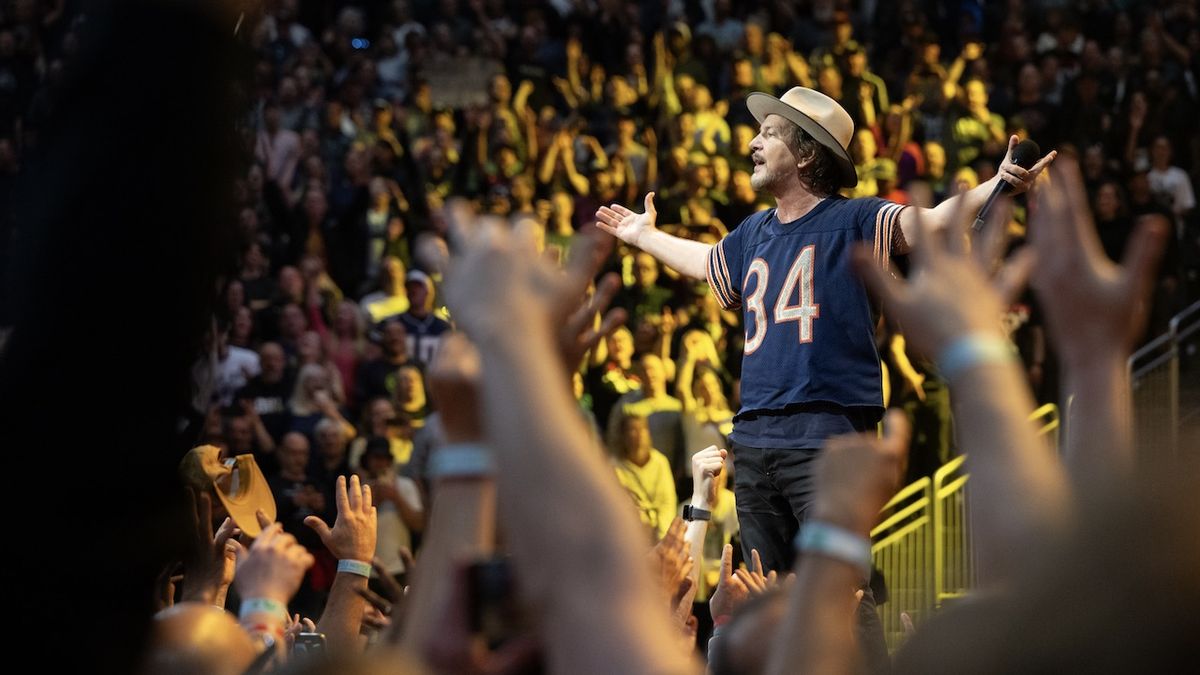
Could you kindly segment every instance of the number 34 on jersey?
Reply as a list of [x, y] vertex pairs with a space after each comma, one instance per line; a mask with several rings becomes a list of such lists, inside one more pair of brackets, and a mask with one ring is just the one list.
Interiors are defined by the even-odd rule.
[[753, 354], [761, 346], [772, 323], [777, 330], [795, 321], [799, 344], [810, 343], [813, 338], [814, 322], [820, 315], [820, 307], [814, 300], [813, 273], [815, 254], [815, 245], [808, 245], [802, 249], [786, 271], [783, 285], [769, 313], [765, 303], [771, 273], [779, 274], [779, 270], [772, 271], [764, 258], [755, 258], [749, 266], [744, 287], [752, 286], [752, 276], [754, 290], [746, 297], [747, 336], [744, 349], [745, 356]]

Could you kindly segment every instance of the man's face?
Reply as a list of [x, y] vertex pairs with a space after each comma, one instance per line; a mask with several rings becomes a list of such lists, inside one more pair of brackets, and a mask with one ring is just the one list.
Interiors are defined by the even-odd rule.
[[986, 109], [988, 102], [988, 96], [985, 88], [982, 82], [978, 80], [973, 80], [967, 83], [966, 90], [966, 95], [968, 107], [973, 110], [981, 110]]
[[645, 418], [635, 417], [626, 417], [623, 430], [623, 440], [627, 454], [638, 449], [648, 448], [651, 444], [650, 435], [647, 422]]
[[609, 340], [609, 350], [614, 360], [623, 361], [631, 357], [633, 352], [633, 342], [632, 335], [628, 329], [620, 328], [612, 334]]
[[618, 121], [618, 133], [620, 138], [626, 140], [632, 139], [636, 132], [636, 123], [631, 118], [623, 118]]
[[284, 266], [279, 273], [279, 286], [286, 296], [292, 299], [297, 300], [301, 298], [303, 294], [304, 281], [298, 269], [292, 266]]
[[429, 309], [428, 305], [430, 298], [429, 288], [425, 282], [420, 280], [413, 280], [406, 282], [406, 288], [411, 307], [418, 312], [425, 312]]
[[1151, 153], [1153, 163], [1156, 167], [1169, 165], [1171, 158], [1172, 152], [1169, 140], [1164, 137], [1159, 137], [1152, 142]]
[[372, 425], [372, 432], [378, 435], [384, 435], [389, 421], [396, 417], [396, 412], [391, 402], [385, 399], [380, 399], [371, 404], [370, 414]]
[[384, 330], [384, 346], [388, 353], [394, 356], [403, 358], [407, 356], [407, 332], [403, 325], [396, 321], [388, 323]]
[[407, 367], [402, 369], [397, 373], [396, 382], [396, 395], [397, 399], [405, 401], [411, 401], [419, 386], [420, 378], [418, 371], [414, 368]]
[[293, 339], [298, 339], [304, 332], [306, 328], [306, 321], [302, 310], [296, 304], [289, 304], [284, 308], [281, 319], [281, 330], [284, 335]]
[[649, 391], [655, 393], [660, 393], [665, 392], [666, 384], [666, 374], [661, 359], [653, 355], [648, 355], [643, 357], [640, 363], [642, 376], [645, 380], [645, 388]]
[[784, 140], [784, 134], [791, 122], [780, 116], [772, 114], [767, 116], [760, 128], [760, 133], [751, 141], [750, 148], [751, 157], [754, 167], [751, 176], [751, 185], [757, 190], [771, 190], [796, 174], [798, 169], [795, 155]]
[[645, 289], [652, 287], [656, 282], [658, 275], [658, 270], [657, 261], [650, 255], [640, 251], [635, 257], [634, 274], [635, 281], [640, 288]]
[[317, 432], [316, 439], [319, 451], [324, 459], [330, 459], [339, 458], [344, 454], [345, 446], [343, 435], [338, 427], [331, 425], [327, 425]]
[[284, 438], [280, 453], [280, 465], [284, 472], [292, 474], [303, 473], [309, 461], [309, 449], [308, 442], [301, 434], [289, 434]]
[[861, 76], [866, 70], [866, 55], [864, 51], [856, 51], [849, 56], [849, 70], [850, 74], [856, 77]]
[[229, 436], [228, 440], [230, 444], [231, 454], [244, 454], [251, 451], [253, 442], [253, 433], [251, 424], [247, 418], [243, 417], [238, 417], [231, 420], [229, 426]]
[[734, 85], [739, 88], [745, 89], [751, 87], [753, 83], [753, 71], [751, 61], [744, 59], [740, 59], [734, 62], [733, 77]]
[[835, 38], [837, 44], [842, 44], [846, 42], [851, 38], [853, 30], [852, 25], [849, 21], [843, 21], [835, 24]]
[[1098, 189], [1095, 200], [1095, 210], [1098, 217], [1104, 219], [1111, 219], [1115, 217], [1118, 211], [1120, 203], [1115, 185], [1108, 183], [1103, 185]]
[[273, 383], [282, 379], [284, 372], [286, 363], [284, 351], [278, 344], [273, 343], [269, 343], [260, 348], [260, 360], [262, 372], [262, 377], [265, 381]]

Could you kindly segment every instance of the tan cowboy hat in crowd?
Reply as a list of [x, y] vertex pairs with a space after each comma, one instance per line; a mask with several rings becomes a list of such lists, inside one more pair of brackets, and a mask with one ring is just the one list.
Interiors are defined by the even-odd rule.
[[779, 98], [760, 92], [751, 93], [747, 99], [748, 109], [760, 124], [771, 114], [777, 114], [791, 121], [799, 126], [817, 141], [831, 150], [837, 162], [841, 177], [841, 187], [854, 187], [858, 182], [853, 162], [850, 157], [848, 150], [854, 131], [854, 123], [849, 114], [833, 99], [818, 91], [798, 86], [791, 89]]
[[277, 514], [275, 500], [265, 478], [252, 455], [245, 454], [220, 461], [220, 449], [211, 445], [202, 445], [192, 449], [181, 462], [179, 469], [183, 482], [199, 490], [211, 489], [224, 505], [235, 525], [250, 537], [256, 537], [262, 532], [255, 513], [261, 509], [273, 523]]

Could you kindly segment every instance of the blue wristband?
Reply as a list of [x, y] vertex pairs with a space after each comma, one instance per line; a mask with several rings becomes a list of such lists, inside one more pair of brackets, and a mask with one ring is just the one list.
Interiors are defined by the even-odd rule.
[[842, 528], [818, 521], [807, 521], [801, 528], [795, 540], [795, 546], [798, 551], [806, 553], [813, 553], [851, 564], [859, 570], [864, 579], [869, 578], [871, 569], [871, 545], [869, 540]]
[[354, 574], [365, 577], [370, 578], [372, 571], [372, 565], [366, 562], [349, 559], [343, 559], [338, 561], [337, 568], [337, 572]]
[[430, 461], [430, 475], [435, 479], [468, 478], [489, 477], [495, 474], [495, 464], [490, 450], [480, 444], [451, 444], [443, 447], [436, 451]]
[[288, 617], [286, 606], [278, 601], [266, 598], [249, 598], [242, 600], [239, 609], [239, 619], [244, 619], [249, 615], [259, 613], [269, 614], [280, 617], [286, 620]]
[[945, 380], [950, 381], [958, 375], [977, 366], [988, 363], [1010, 363], [1016, 358], [1015, 347], [1006, 339], [990, 334], [969, 334], [954, 341], [942, 351], [937, 360], [938, 371]]

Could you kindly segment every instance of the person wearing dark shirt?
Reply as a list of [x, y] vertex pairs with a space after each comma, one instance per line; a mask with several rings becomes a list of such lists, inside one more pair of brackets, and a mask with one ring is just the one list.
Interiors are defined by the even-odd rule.
[[269, 274], [270, 262], [264, 252], [261, 244], [256, 241], [248, 245], [243, 256], [241, 277], [247, 306], [257, 315], [271, 305], [272, 299], [276, 297], [279, 291], [278, 286]]
[[360, 367], [355, 382], [355, 401], [361, 403], [380, 396], [392, 398], [395, 392], [396, 374], [402, 366], [416, 364], [409, 356], [408, 345], [408, 331], [400, 320], [386, 321], [379, 331], [378, 339], [383, 350], [383, 356], [363, 363]]
[[[279, 470], [267, 480], [276, 502], [277, 520], [282, 524], [284, 531], [293, 536], [314, 555], [323, 550], [324, 546], [315, 532], [304, 524], [305, 517], [316, 515], [327, 522], [335, 515], [332, 511], [333, 500], [328, 498], [326, 486], [312, 478], [307, 470], [310, 456], [310, 446], [308, 440], [303, 434], [292, 432], [285, 435], [278, 450]], [[292, 610], [316, 616], [319, 612], [321, 600], [311, 571], [290, 605]]]
[[640, 251], [635, 254], [633, 270], [634, 285], [621, 291], [614, 302], [614, 306], [624, 308], [628, 313], [632, 324], [636, 325], [639, 320], [647, 316], [661, 315], [663, 308], [672, 297], [671, 291], [657, 285], [659, 273], [658, 261], [650, 254]]
[[406, 289], [410, 303], [409, 310], [399, 316], [399, 321], [407, 331], [407, 351], [423, 368], [431, 362], [440, 345], [443, 335], [451, 330], [450, 324], [432, 313], [434, 290], [432, 279], [426, 274], [418, 270], [409, 271], [406, 280]]
[[334, 486], [338, 477], [352, 474], [348, 459], [348, 440], [339, 422], [329, 418], [323, 418], [316, 425], [314, 451], [311, 455], [308, 467], [308, 474], [314, 483], [321, 483], [326, 489], [326, 497], [332, 502]]
[[630, 392], [641, 388], [640, 380], [633, 371], [632, 357], [634, 352], [632, 335], [627, 328], [620, 327], [607, 340], [607, 357], [605, 361], [589, 369], [586, 378], [587, 390], [592, 393], [592, 408], [600, 429], [606, 429], [609, 416], [619, 398]]
[[249, 401], [273, 441], [278, 444], [288, 429], [289, 417], [286, 403], [292, 394], [293, 386], [292, 377], [286, 366], [286, 359], [282, 346], [273, 342], [263, 343], [259, 351], [261, 373], [253, 378], [235, 395], [239, 401]]
[[1132, 221], [1124, 205], [1120, 186], [1114, 181], [1104, 181], [1097, 187], [1093, 201], [1093, 208], [1097, 230], [1103, 248], [1107, 256], [1113, 260], [1120, 260], [1126, 243], [1133, 229]]

